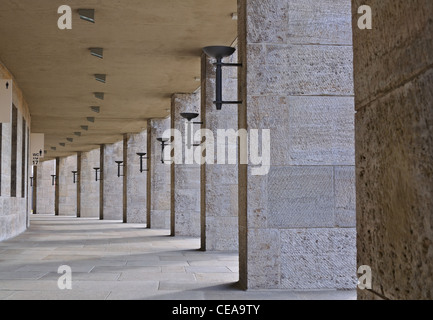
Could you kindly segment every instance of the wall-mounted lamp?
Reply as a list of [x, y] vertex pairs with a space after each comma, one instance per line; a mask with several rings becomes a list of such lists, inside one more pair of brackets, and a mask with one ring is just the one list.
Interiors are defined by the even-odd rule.
[[93, 9], [78, 9], [78, 13], [80, 17], [80, 19], [93, 23], [95, 23], [95, 10]]
[[236, 50], [236, 49], [232, 47], [222, 46], [210, 46], [203, 48], [204, 53], [210, 57], [217, 60], [216, 64], [216, 101], [213, 102], [216, 106], [217, 110], [221, 110], [223, 104], [241, 104], [243, 101], [223, 101], [222, 94], [222, 66], [235, 67], [239, 67], [243, 64], [233, 63], [223, 63], [222, 60], [223, 58], [231, 56]]
[[124, 167], [123, 162], [124, 161], [115, 161], [115, 162], [118, 166], [118, 172], [117, 176], [120, 177], [125, 175], [123, 174], [121, 174], [120, 169], [122, 167]]
[[72, 171], [73, 175], [73, 182], [74, 184], [78, 182], [79, 182], [77, 178], [78, 174], [78, 171]]
[[203, 124], [203, 122], [193, 122], [191, 121], [199, 116], [199, 114], [197, 113], [180, 113], [180, 115], [188, 121], [187, 132], [187, 145], [188, 149], [192, 147], [193, 146], [200, 146], [200, 144], [195, 144], [193, 143], [192, 130], [192, 126], [195, 124]]
[[103, 180], [99, 178], [101, 177], [98, 177], [98, 176], [100, 169], [101, 168], [93, 168], [95, 171], [95, 181], [99, 181]]
[[56, 182], [57, 175], [51, 175], [52, 179], [52, 186], [55, 186], [56, 185], [55, 181]]
[[140, 173], [144, 172], [148, 172], [150, 170], [146, 169], [143, 169], [143, 159], [147, 159], [149, 158], [144, 156], [146, 156], [146, 153], [137, 153], [137, 154], [140, 158]]
[[161, 142], [161, 148], [162, 146], [161, 155], [161, 162], [164, 164], [165, 163], [164, 158], [164, 150], [165, 148], [168, 144], [169, 139], [165, 138], [157, 138], [157, 141]]

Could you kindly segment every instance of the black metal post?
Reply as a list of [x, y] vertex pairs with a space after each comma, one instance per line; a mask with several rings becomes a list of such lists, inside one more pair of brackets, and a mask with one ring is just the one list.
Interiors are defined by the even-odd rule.
[[216, 99], [215, 103], [217, 110], [221, 110], [222, 108], [222, 101], [223, 103], [222, 94], [222, 59], [220, 58], [217, 59], [216, 68]]

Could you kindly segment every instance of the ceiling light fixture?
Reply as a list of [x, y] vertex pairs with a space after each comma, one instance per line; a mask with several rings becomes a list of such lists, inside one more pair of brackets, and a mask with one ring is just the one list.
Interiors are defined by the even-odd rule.
[[70, 142], [73, 142], [73, 138], [67, 138], [66, 140]]
[[65, 147], [67, 145], [64, 143], [59, 143], [60, 146]]
[[104, 98], [105, 94], [102, 92], [95, 92], [94, 94], [95, 98], [102, 100], [104, 100]]
[[217, 60], [216, 64], [216, 101], [213, 102], [216, 106], [217, 110], [221, 110], [223, 104], [241, 104], [243, 101], [223, 101], [222, 96], [222, 67], [224, 66], [235, 67], [239, 67], [243, 64], [233, 63], [223, 63], [222, 60], [223, 58], [231, 56], [237, 50], [233, 47], [221, 46], [210, 46], [203, 48], [204, 53], [210, 57]]
[[100, 113], [100, 107], [98, 106], [93, 106], [89, 108], [91, 109], [91, 110], [96, 113]]
[[95, 74], [94, 76], [96, 81], [98, 81], [102, 83], [106, 83], [106, 74]]
[[103, 53], [104, 49], [102, 48], [91, 48], [90, 49], [89, 48], [91, 55], [97, 57], [101, 59], [103, 59]]
[[80, 17], [80, 19], [93, 23], [95, 23], [95, 10], [93, 9], [78, 9], [78, 13]]
[[95, 118], [93, 117], [87, 117], [87, 121], [94, 123], [95, 122]]
[[81, 136], [81, 132], [74, 132], [74, 135], [77, 136]]
[[81, 130], [82, 128], [83, 130], [88, 131], [89, 127], [87, 126], [81, 126]]

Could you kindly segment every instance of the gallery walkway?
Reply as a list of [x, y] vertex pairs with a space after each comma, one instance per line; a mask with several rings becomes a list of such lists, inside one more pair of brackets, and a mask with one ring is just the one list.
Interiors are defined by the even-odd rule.
[[[137, 224], [124, 224], [114, 221], [101, 221], [93, 219], [78, 219], [70, 217], [58, 217], [47, 215], [31, 216], [31, 226], [27, 232], [13, 239], [0, 243], [0, 299], [129, 299], [155, 299], [216, 300], [239, 299], [252, 300], [273, 299], [356, 299], [356, 291], [282, 291], [278, 290], [244, 291], [237, 289], [236, 283], [238, 279], [238, 254], [231, 252], [199, 252], [200, 238], [169, 237], [169, 230], [151, 230]], [[72, 290], [59, 290], [57, 283], [60, 276], [57, 272], [60, 265], [69, 265], [72, 270]]]

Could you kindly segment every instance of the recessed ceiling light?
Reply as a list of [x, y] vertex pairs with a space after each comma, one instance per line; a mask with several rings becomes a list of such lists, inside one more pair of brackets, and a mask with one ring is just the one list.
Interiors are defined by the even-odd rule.
[[92, 56], [99, 57], [97, 58], [103, 59], [103, 50], [105, 49], [101, 48], [91, 48], [89, 49], [90, 51]]
[[66, 140], [70, 142], [73, 142], [73, 138], [67, 138]]
[[104, 98], [105, 94], [101, 92], [95, 92], [94, 94], [95, 98], [102, 100], [104, 100]]
[[67, 145], [64, 143], [59, 143], [60, 146], [65, 147]]
[[201, 80], [201, 78], [200, 77], [196, 77], [193, 79], [197, 82], [200, 82]]
[[95, 118], [93, 117], [87, 117], [87, 121], [94, 123], [95, 122]]
[[89, 127], [87, 126], [81, 126], [81, 130], [82, 128], [83, 130], [88, 131]]
[[74, 135], [79, 136], [81, 136], [81, 132], [74, 132]]
[[95, 80], [103, 83], [106, 83], [106, 74], [95, 74], [94, 77], [95, 75]]
[[91, 107], [90, 107], [92, 111], [96, 113], [100, 113], [100, 107], [98, 106], [93, 106]]
[[56, 151], [57, 148], [55, 147], [51, 147], [51, 150]]
[[232, 20], [238, 20], [238, 14], [236, 13], [232, 13], [231, 16]]
[[93, 23], [95, 23], [95, 10], [93, 9], [78, 9], [78, 13], [80, 17], [80, 19]]

